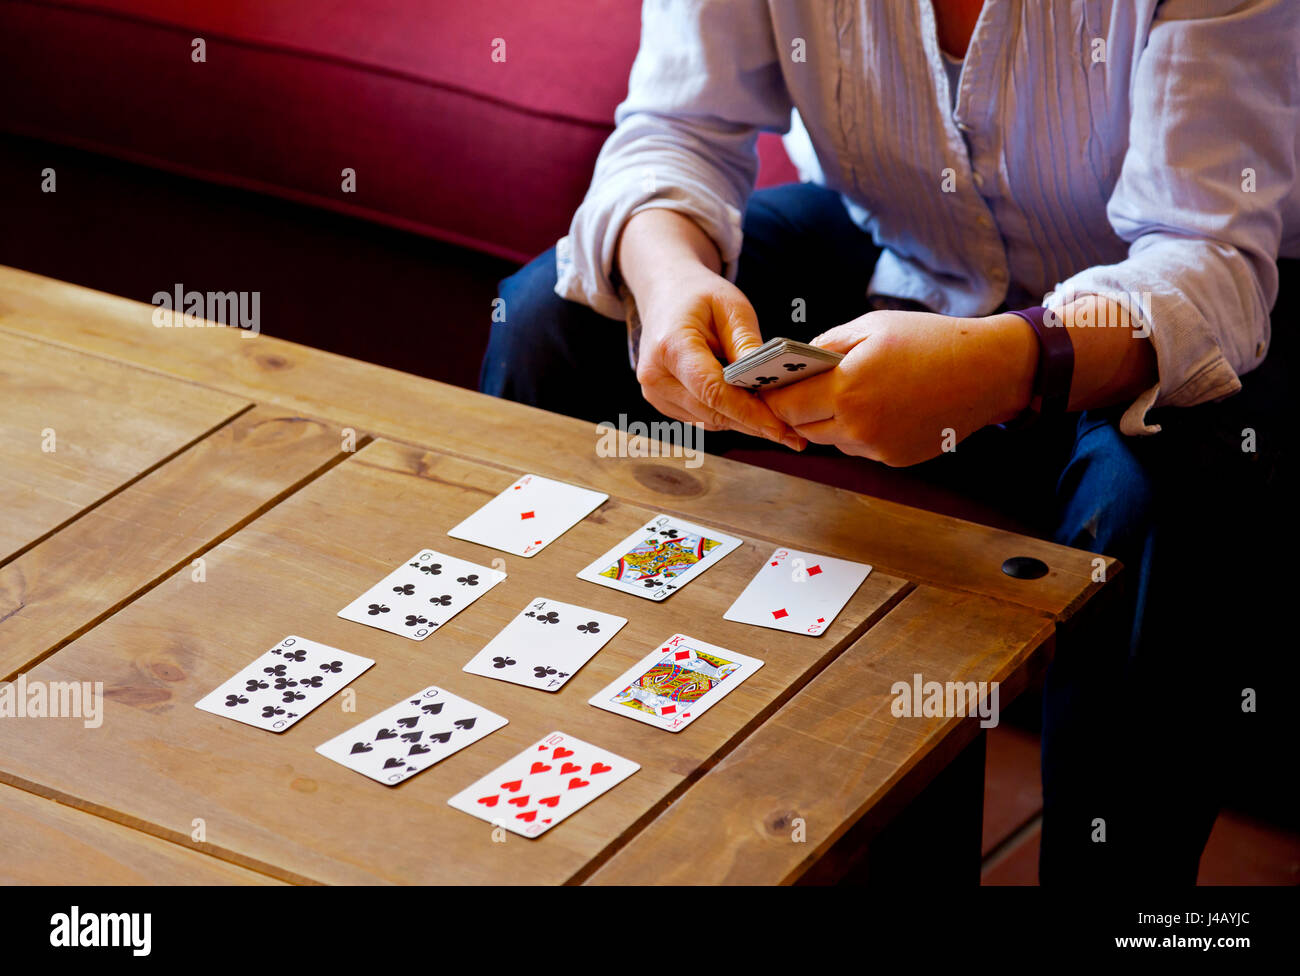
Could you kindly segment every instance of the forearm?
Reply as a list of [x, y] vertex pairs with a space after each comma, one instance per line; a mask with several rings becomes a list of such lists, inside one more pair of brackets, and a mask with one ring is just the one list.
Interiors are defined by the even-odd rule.
[[[1062, 307], [1056, 314], [1057, 321], [1068, 330], [1075, 355], [1068, 410], [1075, 411], [1097, 408], [1133, 400], [1157, 382], [1158, 374], [1154, 349], [1148, 338], [1133, 330], [1126, 307], [1101, 296], [1085, 295]], [[1037, 339], [1031, 327], [1019, 317], [1008, 313], [992, 317], [999, 328], [1015, 336], [1022, 351], [1013, 357], [1012, 408], [1016, 410], [1027, 407], [1037, 360]]]
[[664, 273], [684, 262], [702, 265], [715, 273], [720, 273], [722, 262], [717, 248], [710, 237], [690, 218], [674, 211], [662, 208], [651, 208], [633, 215], [624, 225], [615, 252], [615, 274], [623, 280], [635, 296], [648, 293], [655, 280], [662, 280]]

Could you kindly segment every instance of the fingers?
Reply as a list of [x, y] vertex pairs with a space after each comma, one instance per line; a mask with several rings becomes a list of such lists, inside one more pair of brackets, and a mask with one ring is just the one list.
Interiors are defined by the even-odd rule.
[[733, 362], [763, 344], [756, 315], [752, 306], [747, 300], [734, 301], [714, 295], [712, 302], [713, 321], [722, 345], [722, 352], [728, 362]]
[[784, 388], [759, 394], [774, 414], [793, 428], [834, 418], [835, 391], [833, 385], [833, 370], [798, 382]]
[[846, 354], [855, 346], [870, 334], [870, 328], [864, 317], [828, 330], [813, 339], [811, 344], [830, 351]]
[[723, 422], [736, 429], [785, 444], [799, 450], [798, 439], [786, 425], [776, 417], [763, 401], [736, 387], [728, 385], [723, 378], [721, 366], [709, 351], [705, 340], [695, 331], [683, 331], [675, 334], [664, 347], [665, 367], [710, 416], [725, 418]]

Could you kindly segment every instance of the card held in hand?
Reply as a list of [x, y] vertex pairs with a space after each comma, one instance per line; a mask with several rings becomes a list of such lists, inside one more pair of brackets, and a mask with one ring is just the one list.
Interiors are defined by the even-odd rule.
[[818, 636], [825, 632], [871, 571], [869, 565], [791, 549], [777, 548], [724, 615], [725, 619], [800, 634]]
[[605, 494], [527, 473], [448, 532], [449, 536], [486, 546], [527, 558], [533, 556], [592, 512], [609, 497]]
[[422, 640], [506, 577], [505, 573], [424, 548], [338, 613], [340, 617], [415, 640]]
[[506, 725], [505, 718], [436, 686], [429, 686], [317, 747], [318, 753], [385, 785], [396, 785]]
[[740, 546], [742, 540], [666, 515], [658, 515], [576, 575], [581, 579], [655, 601], [663, 600]]
[[556, 730], [447, 801], [451, 807], [531, 839], [539, 836], [630, 776], [640, 768], [639, 764]]
[[283, 732], [370, 667], [372, 660], [291, 634], [196, 703], [197, 708], [273, 732]]
[[590, 705], [672, 732], [682, 731], [763, 665], [762, 661], [677, 633], [650, 652], [639, 662], [589, 700]]
[[557, 691], [628, 622], [626, 618], [540, 597], [534, 600], [465, 665], [464, 671], [552, 692]]

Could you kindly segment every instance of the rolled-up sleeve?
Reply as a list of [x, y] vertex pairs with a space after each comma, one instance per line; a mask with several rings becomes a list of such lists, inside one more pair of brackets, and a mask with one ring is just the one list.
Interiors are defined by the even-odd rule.
[[687, 3], [670, 0], [645, 0], [640, 47], [631, 72], [628, 96], [615, 113], [616, 128], [602, 148], [587, 195], [572, 220], [568, 235], [557, 243], [557, 295], [583, 303], [609, 318], [624, 319], [625, 310], [611, 277], [618, 237], [628, 218], [646, 208], [666, 208], [689, 216], [712, 238], [722, 256], [725, 274], [733, 279], [741, 245], [741, 216], [757, 174], [756, 138], [759, 130], [786, 131], [792, 108], [778, 64], [769, 13], [763, 0], [709, 0]]
[[1089, 268], [1058, 285], [1052, 303], [1080, 295], [1121, 296], [1153, 343], [1158, 363], [1158, 383], [1126, 411], [1121, 427], [1128, 434], [1158, 431], [1145, 420], [1151, 406], [1190, 406], [1238, 392], [1241, 376], [1262, 362], [1269, 345], [1269, 313], [1279, 290], [1276, 261], [1282, 232], [1282, 207], [1296, 180], [1296, 136], [1300, 115], [1297, 51], [1300, 47], [1300, 3], [1290, 0], [1166, 0], [1159, 8], [1132, 80], [1129, 146], [1106, 213], [1113, 228], [1130, 246], [1125, 261]]

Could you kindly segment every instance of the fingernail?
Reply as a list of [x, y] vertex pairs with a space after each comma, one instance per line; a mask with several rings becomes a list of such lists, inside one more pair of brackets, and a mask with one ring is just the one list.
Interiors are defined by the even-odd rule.
[[793, 435], [784, 435], [781, 439], [782, 444], [795, 451], [800, 451], [802, 448], [799, 438]]

